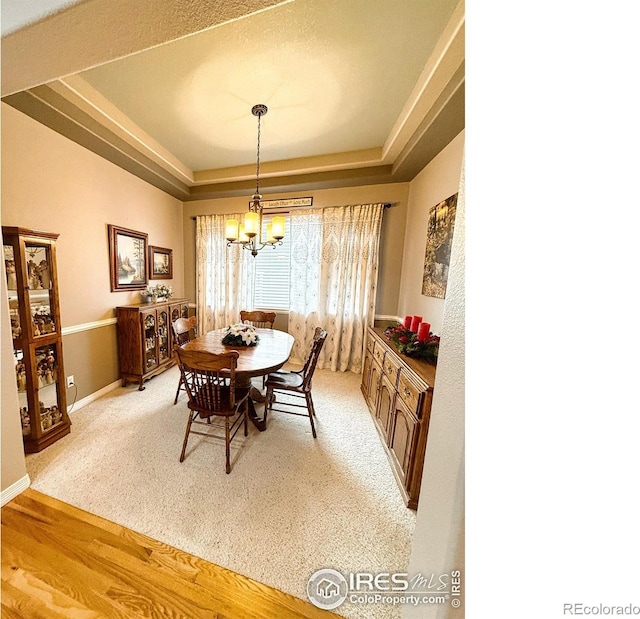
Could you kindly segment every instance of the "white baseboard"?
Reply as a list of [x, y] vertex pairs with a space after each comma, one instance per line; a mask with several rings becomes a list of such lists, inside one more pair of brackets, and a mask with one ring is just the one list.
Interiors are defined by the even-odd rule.
[[79, 400], [74, 404], [67, 407], [67, 412], [74, 412], [85, 406], [90, 403], [121, 386], [122, 383], [120, 379], [119, 379], [95, 392]]
[[0, 505], [3, 506], [22, 492], [27, 489], [30, 485], [30, 479], [28, 474], [25, 474], [23, 477], [1, 492], [0, 499]]

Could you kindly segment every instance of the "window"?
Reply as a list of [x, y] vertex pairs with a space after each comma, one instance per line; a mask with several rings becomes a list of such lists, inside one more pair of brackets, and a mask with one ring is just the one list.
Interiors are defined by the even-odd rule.
[[[289, 218], [286, 216], [285, 235], [282, 245], [278, 245], [274, 248], [266, 247], [255, 256], [256, 264], [254, 298], [254, 305], [256, 309], [289, 311], [290, 293], [290, 239]], [[272, 218], [264, 215], [263, 222], [263, 238], [266, 238], [266, 226]]]

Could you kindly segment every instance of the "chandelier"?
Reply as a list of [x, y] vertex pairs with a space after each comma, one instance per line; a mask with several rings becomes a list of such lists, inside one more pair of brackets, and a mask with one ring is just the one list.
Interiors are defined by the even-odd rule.
[[249, 250], [254, 257], [259, 251], [268, 246], [273, 248], [277, 245], [281, 245], [285, 234], [285, 218], [280, 216], [273, 217], [271, 221], [266, 227], [266, 239], [262, 239], [262, 228], [263, 208], [261, 204], [262, 195], [259, 193], [261, 117], [267, 113], [268, 109], [263, 103], [252, 106], [251, 113], [258, 118], [257, 151], [256, 182], [256, 190], [252, 197], [252, 201], [249, 207], [249, 211], [244, 215], [244, 222], [240, 223], [238, 219], [230, 219], [226, 221], [225, 232], [228, 248], [233, 244], [241, 244], [243, 248]]

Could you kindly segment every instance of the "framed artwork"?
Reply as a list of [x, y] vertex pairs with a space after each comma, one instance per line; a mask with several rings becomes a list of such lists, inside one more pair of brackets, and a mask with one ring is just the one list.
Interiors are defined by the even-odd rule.
[[149, 279], [173, 279], [173, 269], [172, 250], [155, 246], [149, 246], [149, 263], [150, 267], [149, 274]]
[[108, 224], [110, 263], [111, 291], [136, 290], [143, 290], [148, 285], [147, 272], [147, 260], [148, 234], [142, 233]]
[[444, 299], [447, 285], [451, 248], [452, 243], [458, 194], [456, 193], [433, 207], [429, 211], [422, 289], [422, 295]]

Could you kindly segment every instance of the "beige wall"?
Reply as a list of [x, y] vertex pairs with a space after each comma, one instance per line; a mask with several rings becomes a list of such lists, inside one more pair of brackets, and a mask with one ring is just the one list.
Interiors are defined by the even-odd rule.
[[[388, 184], [309, 191], [298, 193], [287, 193], [270, 196], [265, 195], [263, 199], [313, 196], [313, 208], [355, 204], [378, 203], [390, 203], [394, 205], [384, 211], [381, 235], [380, 262], [376, 314], [396, 316], [402, 267], [402, 254], [409, 188], [409, 183]], [[250, 195], [245, 197], [197, 201], [184, 203], [185, 290], [188, 298], [195, 299], [195, 223], [191, 218], [197, 215], [231, 213], [241, 213], [247, 211]]]
[[401, 318], [407, 315], [422, 315], [424, 321], [432, 324], [432, 331], [437, 334], [441, 333], [444, 299], [422, 296], [422, 282], [426, 244], [427, 222], [429, 209], [443, 200], [458, 192], [464, 141], [464, 130], [433, 159], [429, 165], [411, 182], [408, 202], [407, 217], [402, 263], [402, 276], [399, 294], [398, 314]]
[[166, 280], [180, 296], [183, 292], [182, 203], [3, 103], [2, 109], [2, 223], [60, 233], [57, 247], [62, 327], [114, 317], [114, 306], [138, 302], [139, 294], [135, 292], [110, 292], [110, 280], [107, 223], [147, 233], [150, 244], [174, 249], [174, 281]]
[[[2, 103], [2, 224], [59, 233], [57, 255], [62, 327], [69, 328], [115, 317], [114, 307], [139, 302], [138, 292], [111, 292], [107, 223], [147, 233], [150, 244], [174, 249], [174, 280], [161, 280], [172, 285], [177, 295], [183, 295], [183, 263], [182, 203], [10, 107]], [[63, 340], [66, 373], [75, 375], [78, 400], [86, 397], [118, 379], [116, 328], [114, 324], [66, 335]], [[75, 393], [72, 389], [68, 395], [71, 403]]]

